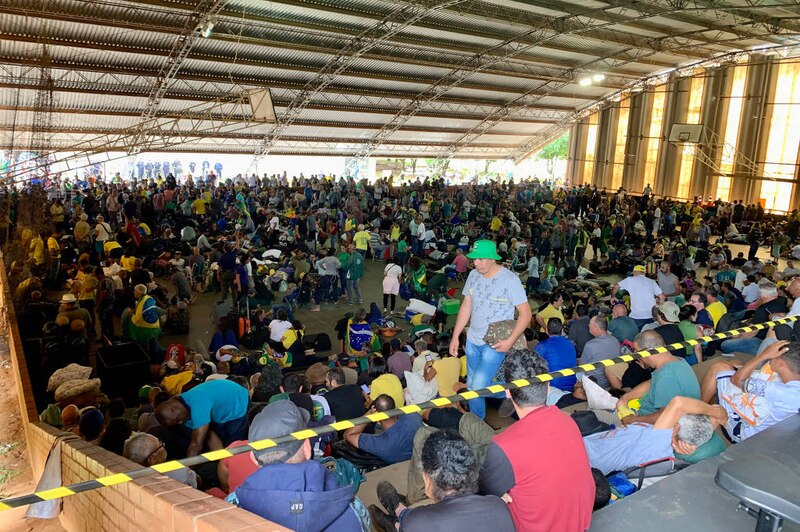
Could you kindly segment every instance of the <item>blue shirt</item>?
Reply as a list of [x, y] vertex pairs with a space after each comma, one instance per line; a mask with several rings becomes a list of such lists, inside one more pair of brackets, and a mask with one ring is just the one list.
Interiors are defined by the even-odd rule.
[[183, 425], [192, 430], [212, 422], [219, 424], [244, 417], [247, 413], [249, 402], [249, 396], [247, 390], [239, 384], [229, 380], [213, 380], [199, 385], [184, 393], [179, 396], [188, 407], [190, 411], [190, 417]]
[[[536, 345], [535, 352], [542, 356], [547, 362], [549, 371], [555, 371], [567, 368], [571, 368], [577, 365], [577, 356], [576, 349], [573, 343], [563, 336], [550, 336], [545, 340]], [[564, 391], [571, 392], [576, 382], [576, 376], [554, 378], [551, 382], [551, 385]]]
[[389, 429], [378, 435], [359, 434], [358, 447], [363, 450], [376, 456], [388, 465], [411, 459], [412, 454], [414, 437], [417, 431], [422, 425], [422, 419], [420, 415], [415, 413], [402, 416]]
[[583, 438], [591, 466], [600, 470], [605, 474], [615, 471], [619, 471], [655, 460], [674, 457], [674, 452], [672, 446], [673, 429], [654, 429], [651, 425], [639, 424], [633, 424], [625, 428], [620, 428], [591, 435]]
[[235, 272], [236, 268], [236, 253], [232, 252], [227, 252], [222, 255], [217, 263], [222, 271], [228, 271]]

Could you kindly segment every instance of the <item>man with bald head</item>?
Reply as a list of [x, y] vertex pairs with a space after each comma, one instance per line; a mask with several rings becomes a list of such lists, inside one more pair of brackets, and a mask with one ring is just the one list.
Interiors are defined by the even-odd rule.
[[[700, 399], [700, 388], [698, 380], [690, 366], [684, 359], [674, 356], [670, 351], [647, 356], [639, 361], [644, 367], [653, 370], [651, 379], [642, 383], [623, 395], [619, 401], [619, 406], [627, 407], [630, 400], [639, 399], [640, 406], [633, 415], [626, 416], [621, 419], [623, 425], [638, 422], [653, 424], [657, 421], [662, 411], [673, 398], [678, 396], [696, 399]], [[655, 331], [649, 330], [641, 333], [636, 337], [634, 344], [637, 350], [644, 350], [656, 348], [664, 345], [664, 339]]]
[[[165, 462], [167, 458], [167, 452], [164, 444], [155, 436], [147, 433], [135, 432], [124, 442], [123, 455], [124, 457], [142, 466], [149, 467]], [[197, 475], [190, 468], [182, 468], [164, 473], [169, 477], [196, 489], [197, 487]]]
[[628, 341], [632, 342], [639, 332], [638, 326], [634, 320], [628, 316], [627, 307], [621, 303], [617, 303], [612, 309], [612, 319], [609, 323], [608, 328], [609, 333], [621, 343]]

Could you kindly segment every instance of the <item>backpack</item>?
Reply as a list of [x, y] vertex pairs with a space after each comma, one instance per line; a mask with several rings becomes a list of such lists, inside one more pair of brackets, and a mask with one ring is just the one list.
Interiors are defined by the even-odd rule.
[[319, 334], [306, 335], [303, 339], [303, 343], [307, 349], [314, 349], [315, 352], [321, 352], [330, 351], [332, 348], [332, 343], [328, 333], [317, 333]]

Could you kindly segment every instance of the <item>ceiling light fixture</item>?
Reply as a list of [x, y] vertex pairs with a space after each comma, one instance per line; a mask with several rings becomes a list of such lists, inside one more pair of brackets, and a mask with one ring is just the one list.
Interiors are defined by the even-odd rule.
[[197, 29], [200, 33], [203, 38], [209, 38], [217, 22], [217, 17], [208, 17], [203, 20], [199, 25], [198, 23]]
[[605, 75], [603, 74], [594, 74], [592, 77], [592, 81], [596, 83], [597, 83], [601, 82], [605, 80]]
[[592, 78], [588, 77], [580, 80], [579, 83], [580, 86], [588, 86], [592, 84]]

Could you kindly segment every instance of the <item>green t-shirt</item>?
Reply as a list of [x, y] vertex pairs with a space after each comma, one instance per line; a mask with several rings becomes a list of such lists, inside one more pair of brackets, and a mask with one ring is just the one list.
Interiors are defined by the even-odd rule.
[[679, 396], [700, 399], [700, 388], [699, 383], [690, 365], [684, 359], [666, 364], [653, 373], [649, 391], [641, 399], [641, 405], [637, 415], [648, 415], [656, 412], [660, 409], [666, 407], [672, 398]]
[[405, 240], [401, 240], [398, 242], [398, 246], [397, 250], [399, 253], [403, 253], [408, 248], [408, 244]]
[[[697, 330], [695, 324], [689, 321], [685, 320], [678, 323], [678, 326], [685, 340], [696, 339], [697, 337]], [[686, 356], [691, 356], [694, 352], [694, 346], [690, 346], [686, 348]]]
[[343, 268], [346, 272], [346, 279], [356, 280], [361, 279], [364, 275], [364, 261], [363, 257], [359, 252], [355, 252], [344, 262], [342, 264]]

